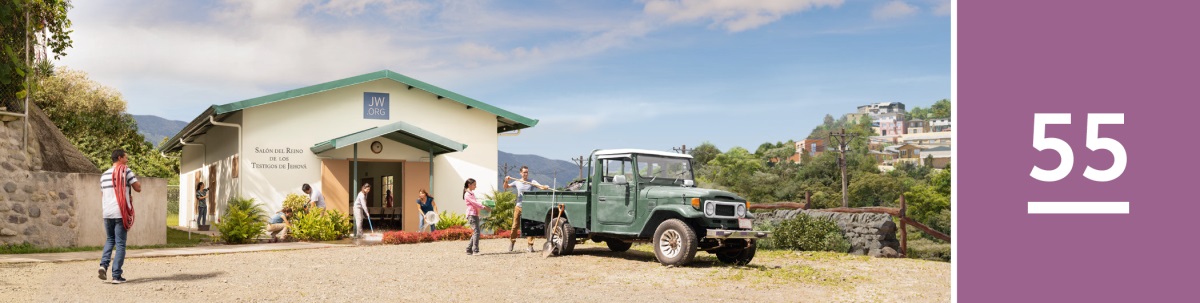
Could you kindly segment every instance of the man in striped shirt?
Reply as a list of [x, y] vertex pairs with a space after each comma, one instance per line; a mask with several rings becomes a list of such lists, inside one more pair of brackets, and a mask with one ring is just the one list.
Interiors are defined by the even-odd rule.
[[[103, 217], [105, 225], [106, 241], [103, 249], [100, 266], [98, 273], [101, 280], [106, 280], [106, 273], [110, 260], [113, 266], [111, 283], [116, 284], [124, 283], [126, 281], [122, 276], [122, 267], [125, 255], [127, 229], [123, 221], [123, 213], [119, 202], [117, 190], [123, 191], [123, 196], [130, 197], [130, 188], [134, 191], [141, 192], [140, 184], [135, 174], [129, 169], [125, 168], [129, 158], [122, 149], [113, 150], [111, 158], [113, 162], [113, 167], [104, 172], [101, 177], [102, 207]], [[124, 173], [115, 177], [124, 179], [124, 182], [114, 182], [114, 169], [121, 167]], [[115, 247], [115, 256], [111, 255]], [[123, 184], [122, 188], [114, 188]]]

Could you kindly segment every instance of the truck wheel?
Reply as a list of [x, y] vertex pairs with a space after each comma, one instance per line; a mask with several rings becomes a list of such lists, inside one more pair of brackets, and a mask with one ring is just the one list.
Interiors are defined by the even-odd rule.
[[609, 249], [614, 252], [622, 252], [626, 251], [631, 248], [632, 244], [633, 243], [629, 243], [613, 239], [615, 240], [607, 240], [606, 243]]
[[698, 245], [698, 241], [692, 228], [679, 219], [669, 219], [660, 224], [657, 228], [653, 238], [654, 251], [657, 258], [663, 265], [678, 266], [682, 266], [691, 262], [696, 253]]
[[748, 248], [732, 250], [723, 250], [716, 253], [718, 260], [724, 263], [729, 264], [740, 265], [738, 266], [747, 265], [754, 257], [756, 252], [757, 246], [752, 246]]
[[572, 253], [575, 245], [574, 231], [573, 228], [565, 218], [558, 218], [552, 221], [550, 232], [551, 233], [547, 238], [552, 240], [552, 247], [557, 250], [557, 255], [566, 255]]

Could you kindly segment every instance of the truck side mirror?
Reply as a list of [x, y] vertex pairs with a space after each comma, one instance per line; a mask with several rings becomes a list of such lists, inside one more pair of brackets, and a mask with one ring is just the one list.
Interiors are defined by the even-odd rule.
[[617, 175], [613, 176], [613, 182], [617, 185], [627, 185], [628, 183], [625, 176], [623, 175]]

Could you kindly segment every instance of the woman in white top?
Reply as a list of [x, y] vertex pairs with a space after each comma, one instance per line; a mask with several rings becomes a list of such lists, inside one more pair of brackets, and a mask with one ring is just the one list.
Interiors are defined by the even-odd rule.
[[370, 183], [364, 183], [361, 188], [360, 192], [356, 198], [353, 205], [353, 214], [355, 222], [355, 235], [360, 238], [363, 236], [361, 225], [362, 220], [367, 214], [366, 196], [369, 194], [371, 187]]

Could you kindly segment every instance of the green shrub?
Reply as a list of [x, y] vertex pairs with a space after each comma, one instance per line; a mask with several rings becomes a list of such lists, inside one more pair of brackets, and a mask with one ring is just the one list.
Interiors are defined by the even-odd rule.
[[765, 221], [755, 221], [754, 223], [753, 230], [760, 231], [765, 231], [773, 233], [771, 236], [757, 240], [756, 244], [758, 248], [765, 249], [780, 249], [778, 242], [776, 240], [777, 237], [773, 234], [776, 229], [776, 225], [769, 223]]
[[304, 241], [327, 241], [338, 240], [343, 238], [350, 233], [352, 226], [348, 217], [336, 210], [318, 211], [308, 211], [302, 210], [294, 212], [292, 216], [289, 220], [291, 224], [289, 231], [290, 235], [296, 239]]
[[220, 234], [221, 241], [231, 244], [247, 243], [262, 233], [266, 225], [266, 217], [264, 212], [253, 199], [236, 198], [232, 198], [227, 203], [228, 207], [225, 213], [221, 218], [220, 223], [215, 224]]
[[468, 223], [466, 216], [462, 214], [453, 213], [449, 213], [446, 211], [442, 211], [439, 216], [439, 222], [435, 225], [438, 230], [443, 230], [455, 226], [465, 227]]
[[845, 252], [849, 251], [850, 245], [843, 236], [839, 227], [832, 220], [812, 217], [800, 214], [791, 219], [782, 221], [779, 225], [774, 228], [774, 232], [771, 236], [774, 246], [781, 249], [808, 251], [822, 251]]
[[293, 194], [288, 194], [282, 204], [283, 208], [292, 209], [295, 213], [306, 209], [306, 207], [309, 201], [308, 197], [302, 195], [291, 193]]
[[948, 243], [940, 243], [932, 240], [920, 238], [914, 239], [910, 237], [909, 241], [907, 243], [907, 254], [908, 258], [929, 260], [950, 262], [952, 258], [950, 244]]
[[499, 191], [493, 190], [492, 193], [485, 196], [486, 199], [495, 201], [496, 205], [492, 209], [489, 216], [483, 219], [482, 226], [485, 229], [490, 229], [496, 231], [509, 230], [512, 226], [512, 222], [515, 208], [516, 194], [509, 191]]

